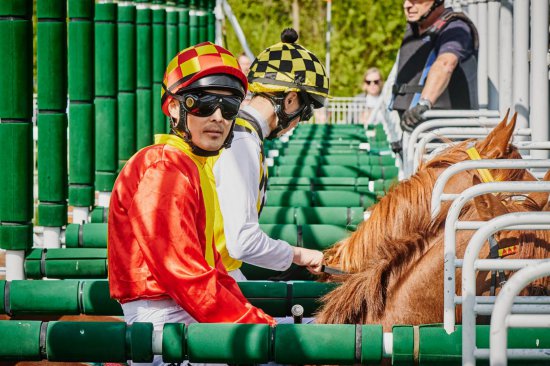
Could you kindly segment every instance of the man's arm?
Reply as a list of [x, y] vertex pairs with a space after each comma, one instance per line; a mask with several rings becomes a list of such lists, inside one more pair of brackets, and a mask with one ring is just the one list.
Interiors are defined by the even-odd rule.
[[424, 86], [419, 103], [404, 113], [401, 120], [401, 126], [403, 130], [411, 132], [415, 127], [423, 121], [423, 113], [431, 108], [447, 88], [451, 79], [453, 73], [459, 62], [466, 59], [475, 53], [471, 31], [468, 25], [462, 21], [454, 21], [445, 28], [439, 36], [435, 45], [438, 55], [431, 67]]
[[402, 117], [401, 126], [403, 130], [410, 132], [423, 121], [423, 113], [432, 108], [432, 107], [447, 88], [453, 73], [458, 64], [458, 58], [454, 53], [447, 52], [439, 55], [434, 62], [431, 67], [421, 94], [420, 102], [415, 106], [405, 112]]
[[262, 231], [258, 221], [257, 207], [259, 178], [260, 154], [258, 147], [252, 138], [248, 139], [244, 138], [233, 142], [231, 149], [225, 150], [216, 163], [214, 169], [216, 180], [216, 187], [224, 222], [226, 246], [231, 257], [261, 267], [280, 271], [288, 269], [292, 263], [302, 266], [306, 266], [313, 271], [319, 271], [323, 257], [321, 252], [304, 248], [292, 247], [287, 242], [270, 238], [266, 233]]
[[430, 69], [421, 95], [421, 99], [426, 99], [433, 105], [447, 88], [453, 73], [458, 64], [458, 57], [452, 53], [443, 53], [438, 56]]

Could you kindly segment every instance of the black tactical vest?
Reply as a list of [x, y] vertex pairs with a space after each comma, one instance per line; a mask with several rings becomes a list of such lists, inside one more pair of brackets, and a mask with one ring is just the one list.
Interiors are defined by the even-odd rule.
[[393, 90], [393, 109], [402, 112], [416, 105], [420, 97], [429, 69], [436, 58], [434, 50], [435, 42], [443, 29], [453, 21], [460, 19], [464, 21], [469, 25], [474, 45], [474, 53], [465, 60], [459, 62], [452, 75], [448, 87], [434, 104], [433, 109], [478, 109], [477, 80], [477, 55], [479, 43], [477, 31], [472, 21], [460, 12], [454, 12], [450, 9], [446, 9], [439, 19], [424, 33], [420, 37], [416, 26], [408, 25], [400, 50], [397, 75]]

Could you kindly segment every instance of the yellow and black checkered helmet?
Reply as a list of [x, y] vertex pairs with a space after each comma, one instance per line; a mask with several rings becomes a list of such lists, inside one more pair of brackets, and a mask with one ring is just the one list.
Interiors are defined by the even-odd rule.
[[299, 44], [294, 43], [297, 39], [297, 33], [289, 37], [284, 30], [282, 36], [282, 42], [275, 44], [261, 52], [253, 62], [248, 73], [249, 90], [254, 93], [271, 93], [297, 91], [307, 92], [312, 98], [316, 108], [322, 107], [324, 101], [329, 95], [329, 81], [324, 67], [314, 54]]

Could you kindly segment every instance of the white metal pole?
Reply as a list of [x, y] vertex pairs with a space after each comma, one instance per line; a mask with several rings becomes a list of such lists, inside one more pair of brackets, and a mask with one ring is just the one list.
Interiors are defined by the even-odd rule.
[[[549, 4], [547, 0], [531, 1], [531, 98], [531, 105], [530, 124], [532, 131], [532, 137], [533, 141], [547, 141], [549, 138], [549, 110], [548, 105], [549, 101], [548, 54], [548, 27], [549, 15], [548, 17]], [[547, 151], [533, 151], [532, 156], [543, 159], [548, 157]]]
[[513, 54], [512, 50], [513, 34], [513, 26], [512, 5], [511, 0], [501, 0], [500, 9], [500, 27], [499, 50], [500, 57], [499, 74], [499, 110], [502, 116], [505, 114], [507, 109], [512, 107], [512, 66]]
[[478, 91], [479, 105], [480, 109], [488, 109], [489, 105], [488, 74], [488, 35], [487, 6], [487, 0], [479, 0], [477, 4], [477, 27], [479, 35], [478, 71]]
[[489, 104], [489, 109], [494, 110], [499, 110], [499, 73], [500, 61], [499, 42], [500, 2], [496, 0], [490, 0], [487, 5], [488, 14], [486, 19], [488, 32], [487, 39], [487, 61]]
[[25, 251], [13, 250], [7, 250], [5, 259], [6, 261], [6, 281], [21, 280], [25, 279], [24, 269]]
[[529, 116], [529, 62], [528, 58], [529, 36], [529, 0], [523, 0], [521, 1], [514, 1], [513, 8], [513, 101], [513, 108], [518, 114], [516, 128], [524, 128], [528, 126]]
[[465, 251], [462, 273], [462, 294], [463, 298], [462, 311], [462, 318], [463, 322], [462, 331], [462, 340], [463, 344], [462, 355], [462, 366], [475, 366], [476, 364], [474, 353], [476, 349], [476, 316], [474, 311], [475, 303], [476, 270], [475, 263], [478, 258], [480, 250], [490, 235], [504, 228], [513, 229], [526, 224], [544, 225], [550, 227], [550, 212], [516, 212], [503, 215], [491, 220], [483, 227], [478, 230], [472, 237]]
[[[531, 282], [541, 277], [550, 275], [550, 260], [530, 267], [523, 268], [512, 276], [505, 284], [497, 297], [491, 319], [490, 336], [490, 366], [507, 366], [507, 357], [506, 353], [509, 322], [513, 303], [515, 298], [524, 287]], [[539, 315], [535, 315], [535, 321], [539, 323], [541, 327], [550, 327], [550, 319], [548, 315], [546, 317]], [[527, 321], [534, 316], [530, 314], [529, 318], [522, 320], [526, 321], [522, 326], [526, 326]], [[535, 326], [535, 324], [530, 324], [530, 326]]]
[[222, 29], [224, 16], [223, 17], [222, 2], [224, 0], [216, 0], [216, 5], [214, 9], [214, 13], [216, 21], [215, 32], [215, 43], [218, 45], [223, 45]]
[[468, 5], [468, 16], [476, 26], [477, 29], [478, 25], [478, 4], [477, 0], [468, 0], [469, 4]]

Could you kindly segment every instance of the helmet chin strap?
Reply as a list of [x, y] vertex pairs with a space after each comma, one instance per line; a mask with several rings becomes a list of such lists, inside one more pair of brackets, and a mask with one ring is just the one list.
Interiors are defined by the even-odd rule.
[[187, 113], [183, 105], [183, 102], [179, 101], [180, 107], [179, 120], [175, 127], [171, 122], [171, 132], [176, 135], [183, 139], [191, 148], [193, 154], [200, 156], [207, 157], [214, 156], [218, 155], [220, 151], [224, 148], [230, 148], [234, 135], [233, 131], [235, 122], [233, 119], [230, 129], [229, 133], [227, 137], [222, 145], [219, 150], [211, 151], [202, 149], [192, 142], [192, 136], [187, 124]]
[[298, 110], [288, 115], [284, 110], [284, 102], [286, 97], [286, 93], [283, 97], [276, 97], [268, 94], [262, 93], [258, 94], [268, 99], [272, 104], [274, 108], [274, 111], [278, 119], [278, 123], [277, 125], [266, 138], [270, 140], [277, 138], [279, 133], [283, 130], [289, 127], [290, 123], [297, 117], [301, 115], [306, 106], [303, 102]]
[[410, 24], [420, 26], [431, 14], [437, 7], [444, 3], [444, 1], [439, 0], [435, 0], [432, 4], [429, 10], [418, 19], [417, 21], [413, 22], [409, 22]]

